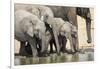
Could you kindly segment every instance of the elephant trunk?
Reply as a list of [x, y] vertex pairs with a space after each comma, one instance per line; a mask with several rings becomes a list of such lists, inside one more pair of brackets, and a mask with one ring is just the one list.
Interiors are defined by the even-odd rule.
[[46, 38], [45, 40], [45, 34], [42, 34], [41, 38], [42, 44], [42, 48], [41, 46], [42, 50], [41, 48], [41, 53], [44, 53], [46, 50], [46, 40], [45, 42]]
[[91, 43], [92, 39], [91, 41], [91, 20], [92, 19], [88, 18], [86, 20], [86, 25], [87, 37], [88, 38], [87, 42], [90, 43]]

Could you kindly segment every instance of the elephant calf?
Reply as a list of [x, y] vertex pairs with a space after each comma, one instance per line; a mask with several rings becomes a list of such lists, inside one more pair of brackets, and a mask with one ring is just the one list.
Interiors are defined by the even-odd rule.
[[36, 39], [33, 37], [35, 36], [41, 39], [42, 41], [42, 45], [41, 52], [44, 52], [45, 48], [45, 27], [44, 22], [40, 21], [40, 19], [36, 16], [24, 10], [19, 10], [15, 12], [15, 30], [14, 28], [15, 34], [15, 39], [20, 40], [18, 41], [23, 42], [25, 43], [20, 46], [24, 46], [26, 41], [27, 42], [30, 44], [32, 51], [33, 58], [34, 57], [38, 55], [36, 47]]
[[69, 39], [71, 48], [73, 53], [74, 52], [75, 52], [74, 46], [72, 40], [72, 36], [73, 34], [76, 38], [77, 36], [76, 35], [77, 31], [76, 26], [75, 26], [68, 22], [63, 20], [64, 19], [58, 18], [48, 18], [47, 22], [51, 24], [51, 25], [54, 29], [54, 33], [55, 31], [58, 37], [60, 33], [61, 35], [66, 37], [66, 39]]

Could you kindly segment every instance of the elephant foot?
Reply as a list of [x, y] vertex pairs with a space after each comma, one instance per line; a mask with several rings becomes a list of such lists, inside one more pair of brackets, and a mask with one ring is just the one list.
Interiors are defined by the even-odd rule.
[[44, 52], [40, 53], [38, 53], [38, 57], [45, 57], [49, 56], [49, 54]]
[[56, 54], [59, 56], [61, 56], [61, 52], [60, 52]]
[[88, 43], [91, 43], [91, 40], [87, 40]]
[[46, 57], [50, 55], [47, 54], [39, 54], [38, 57]]
[[50, 54], [57, 53], [54, 51], [50, 51]]
[[19, 54], [21, 56], [28, 56], [28, 54], [25, 49], [24, 47], [20, 49]]
[[69, 54], [75, 54], [77, 52], [75, 51], [69, 50], [65, 51]]
[[80, 52], [80, 50], [78, 49], [74, 49], [74, 52]]
[[20, 52], [19, 55], [22, 56], [29, 56], [29, 54], [27, 52], [23, 51], [24, 52]]
[[61, 50], [62, 53], [67, 53], [68, 51], [64, 49], [65, 50]]

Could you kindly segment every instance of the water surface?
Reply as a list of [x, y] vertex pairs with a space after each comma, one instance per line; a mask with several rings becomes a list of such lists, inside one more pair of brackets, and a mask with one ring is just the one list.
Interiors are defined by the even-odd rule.
[[64, 53], [60, 55], [62, 56], [57, 56], [57, 54], [51, 54], [50, 56], [46, 57], [35, 57], [37, 58], [29, 57], [15, 56], [15, 63], [14, 61], [15, 65], [24, 65], [37, 64], [43, 64], [54, 63], [58, 63], [71, 62], [76, 62], [89, 61], [93, 61], [94, 59], [94, 52], [86, 52], [84, 53], [79, 53], [73, 54], [75, 55]]

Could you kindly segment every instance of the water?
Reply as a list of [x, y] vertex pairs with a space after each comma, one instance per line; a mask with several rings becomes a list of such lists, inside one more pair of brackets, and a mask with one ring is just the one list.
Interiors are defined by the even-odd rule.
[[65, 53], [60, 55], [62, 56], [57, 56], [57, 54], [51, 54], [50, 56], [46, 57], [36, 57], [38, 58], [29, 57], [15, 56], [15, 63], [14, 61], [15, 65], [24, 65], [37, 64], [43, 64], [54, 63], [58, 63], [71, 62], [76, 62], [89, 61], [93, 61], [94, 59], [94, 52], [85, 52], [84, 54], [80, 53], [77, 53], [73, 55], [71, 54], [69, 54]]

